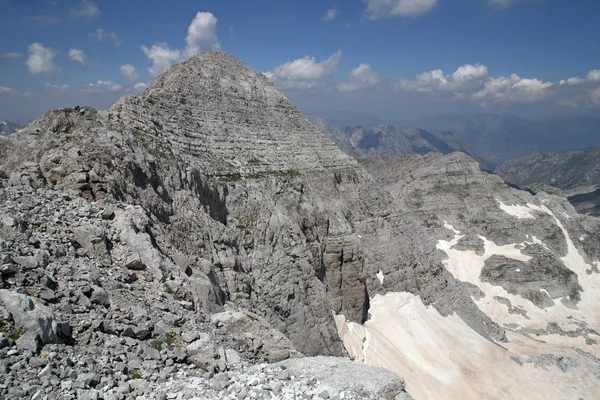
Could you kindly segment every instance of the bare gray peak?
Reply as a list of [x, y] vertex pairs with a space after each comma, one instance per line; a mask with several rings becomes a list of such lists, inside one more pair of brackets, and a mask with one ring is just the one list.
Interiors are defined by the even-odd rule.
[[175, 65], [162, 75], [139, 97], [127, 96], [120, 99], [110, 110], [111, 121], [122, 123], [122, 128], [167, 139], [176, 154], [192, 155], [202, 170], [211, 175], [301, 172], [317, 170], [356, 168], [355, 161], [341, 152], [332, 141], [306, 120], [273, 83], [262, 74], [256, 72], [235, 57], [224, 52], [211, 50]]

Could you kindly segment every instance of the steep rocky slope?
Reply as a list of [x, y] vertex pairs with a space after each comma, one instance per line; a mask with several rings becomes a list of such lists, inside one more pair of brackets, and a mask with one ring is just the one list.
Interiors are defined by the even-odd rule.
[[[121, 399], [158, 393], [162, 398], [205, 394], [221, 398], [328, 396], [335, 398], [404, 398], [403, 381], [364, 366], [351, 366], [341, 359], [297, 359], [314, 355], [343, 356], [348, 352], [357, 360], [378, 366], [388, 331], [379, 329], [383, 343], [374, 339], [379, 315], [391, 321], [403, 315], [406, 304], [437, 332], [428, 343], [444, 352], [453, 333], [487, 349], [502, 349], [503, 367], [535, 376], [516, 389], [493, 391], [492, 398], [511, 398], [519, 390], [544, 393], [549, 379], [566, 386], [566, 393], [587, 396], [597, 384], [597, 314], [593, 307], [600, 253], [598, 220], [577, 215], [564, 198], [513, 190], [495, 176], [484, 173], [465, 154], [415, 156], [396, 160], [376, 159], [363, 166], [336, 148], [333, 142], [302, 117], [270, 81], [227, 53], [209, 51], [172, 67], [139, 97], [125, 96], [107, 111], [79, 108], [50, 111], [10, 138], [0, 138], [0, 233], [2, 326], [0, 367], [8, 376], [0, 390], [7, 399], [37, 396]], [[412, 337], [418, 360], [408, 370], [403, 346], [388, 347], [388, 368], [407, 378], [408, 391], [419, 398], [481, 394], [483, 389], [460, 384], [477, 370], [487, 382], [495, 377], [473, 367], [466, 340], [458, 358], [432, 368], [430, 351], [416, 345], [424, 333], [409, 322], [396, 325], [404, 337]], [[327, 372], [331, 367], [349, 372], [347, 381]], [[533, 335], [553, 345], [536, 346], [527, 340]], [[382, 387], [372, 384], [372, 374], [380, 374]], [[568, 359], [566, 371], [554, 368]], [[448, 376], [445, 386], [438, 383], [439, 376]], [[380, 302], [389, 295], [395, 302]], [[529, 346], [513, 347], [526, 340]]]

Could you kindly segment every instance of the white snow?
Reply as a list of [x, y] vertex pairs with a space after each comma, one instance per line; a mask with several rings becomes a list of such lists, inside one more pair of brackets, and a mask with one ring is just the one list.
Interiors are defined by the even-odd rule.
[[520, 219], [535, 219], [535, 217], [530, 213], [534, 210], [526, 206], [514, 205], [505, 205], [502, 201], [495, 199], [500, 204], [500, 208], [507, 213]]
[[459, 234], [460, 232], [457, 230], [451, 225], [446, 222], [448, 221], [444, 221], [444, 227], [447, 229], [452, 230], [455, 234]]
[[566, 374], [554, 366], [544, 370], [526, 362], [522, 367], [511, 359], [511, 354], [525, 360], [534, 354], [557, 354], [578, 357], [574, 350], [548, 344], [508, 331], [509, 343], [498, 346], [479, 335], [455, 315], [443, 317], [432, 307], [425, 307], [418, 296], [407, 293], [389, 293], [383, 296], [377, 294], [371, 301], [370, 313], [371, 317], [364, 325], [346, 321], [343, 315], [334, 316], [338, 332], [350, 356], [358, 362], [388, 368], [404, 378], [407, 385], [407, 390], [416, 400], [433, 399], [531, 399], [596, 398], [599, 382], [594, 375], [595, 368], [590, 360], [581, 358], [583, 363]]
[[380, 270], [376, 275], [376, 276], [382, 285], [383, 285], [384, 279], [384, 275], [382, 271]]
[[[487, 282], [482, 282], [479, 277], [486, 260], [493, 255], [501, 255], [509, 258], [526, 262], [531, 258], [520, 251], [528, 244], [537, 243], [548, 247], [532, 235], [531, 242], [499, 246], [481, 235], [480, 237], [484, 242], [484, 254], [480, 256], [473, 251], [462, 251], [451, 248], [463, 237], [459, 231], [451, 241], [439, 240], [437, 248], [447, 253], [448, 259], [444, 261], [445, 267], [456, 279], [474, 284], [484, 292], [485, 296], [475, 301], [479, 308], [500, 325], [517, 324], [526, 328], [545, 330], [548, 323], [555, 322], [565, 331], [573, 330], [577, 327], [576, 319], [586, 321], [592, 329], [600, 330], [600, 274], [586, 274], [586, 271], [593, 267], [586, 263], [575, 247], [567, 231], [551, 210], [544, 205], [539, 207], [530, 203], [525, 206], [512, 206], [511, 210], [520, 209], [524, 215], [526, 210], [543, 212], [553, 217], [557, 225], [562, 231], [566, 239], [567, 249], [567, 255], [561, 258], [564, 265], [578, 275], [578, 281], [582, 288], [581, 299], [577, 304], [577, 309], [568, 308], [561, 303], [560, 299], [554, 299], [554, 306], [541, 309], [528, 300], [520, 296], [509, 293], [503, 288]], [[578, 345], [578, 339], [559, 335], [555, 337], [544, 335], [543, 340], [564, 344]], [[503, 297], [509, 300], [513, 306], [518, 307], [526, 311], [528, 315], [510, 314], [507, 306], [495, 300], [496, 296]], [[585, 345], [582, 349], [596, 355], [600, 355], [600, 344]]]

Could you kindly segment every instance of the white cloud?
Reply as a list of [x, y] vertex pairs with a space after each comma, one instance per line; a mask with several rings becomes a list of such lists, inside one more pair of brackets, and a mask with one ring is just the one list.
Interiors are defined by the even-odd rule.
[[137, 79], [138, 75], [135, 67], [129, 64], [125, 64], [120, 67], [120, 71], [123, 76], [127, 79], [131, 81], [135, 81]]
[[360, 90], [371, 88], [375, 86], [379, 83], [380, 79], [379, 75], [375, 72], [374, 72], [369, 64], [361, 64], [353, 70], [352, 70], [347, 81], [339, 84], [338, 89], [343, 92], [346, 92]]
[[104, 29], [100, 28], [99, 27], [96, 31], [91, 33], [91, 35], [101, 42], [105, 39], [108, 39], [112, 41], [115, 47], [119, 47], [123, 42], [113, 30], [109, 31], [105, 31]]
[[202, 51], [220, 47], [216, 31], [216, 25], [218, 21], [211, 12], [198, 12], [188, 28], [188, 34], [186, 38], [187, 47], [182, 51], [171, 49], [165, 42], [158, 42], [151, 47], [143, 46], [141, 48], [145, 55], [153, 62], [152, 66], [148, 68], [150, 75], [157, 76], [167, 71], [172, 64], [183, 61], [188, 58]]
[[594, 105], [595, 104], [596, 106], [600, 106], [600, 88], [598, 88], [590, 92], [590, 99]]
[[507, 77], [488, 77], [488, 67], [482, 64], [465, 64], [449, 75], [445, 75], [442, 70], [435, 70], [418, 74], [415, 80], [400, 79], [395, 86], [398, 91], [412, 91], [424, 93], [430, 93], [453, 98], [469, 99], [477, 101], [482, 105], [486, 105], [490, 102], [533, 102], [541, 100], [549, 96], [553, 87], [558, 85], [552, 82], [548, 82], [535, 78], [522, 78], [515, 73]]
[[71, 15], [76, 18], [84, 18], [89, 20], [96, 17], [100, 16], [100, 11], [98, 7], [94, 1], [90, 0], [82, 0], [79, 7], [71, 10]]
[[343, 55], [342, 51], [339, 50], [329, 58], [317, 64], [315, 57], [306, 56], [297, 60], [285, 63], [277, 67], [272, 71], [265, 73], [268, 78], [282, 88], [310, 88], [316, 86], [318, 80], [333, 73], [339, 68]]
[[587, 75], [586, 78], [575, 77], [569, 78], [565, 80], [562, 80], [558, 83], [562, 86], [563, 85], [577, 85], [583, 83], [596, 82], [600, 82], [600, 69], [598, 70], [590, 70]]
[[328, 9], [323, 17], [324, 20], [328, 21], [332, 20], [338, 15], [339, 11], [337, 8], [331, 8], [333, 9]]
[[592, 70], [588, 72], [587, 79], [589, 81], [596, 82], [600, 82], [600, 69], [598, 70]]
[[49, 88], [56, 89], [65, 89], [69, 88], [69, 85], [67, 84], [61, 85], [49, 83], [44, 83], [44, 86]]
[[457, 69], [452, 75], [444, 75], [443, 71], [439, 69], [421, 73], [417, 75], [416, 80], [412, 81], [404, 79], [399, 80], [396, 87], [399, 90], [407, 90], [421, 92], [452, 92], [461, 93], [481, 87], [487, 78], [488, 71], [487, 66], [480, 64], [470, 65], [472, 64], [465, 64]]
[[199, 53], [204, 50], [218, 48], [220, 47], [216, 32], [216, 25], [218, 20], [211, 12], [198, 12], [196, 16], [188, 28], [188, 34], [186, 38], [187, 47], [184, 51], [184, 56], [188, 58]]
[[62, 70], [53, 62], [53, 60], [57, 54], [52, 48], [46, 47], [41, 43], [34, 43], [28, 46], [29, 56], [26, 62], [26, 64], [31, 74], [38, 74], [42, 73], [49, 74], [58, 73]]
[[406, 17], [417, 17], [425, 14], [431, 10], [437, 3], [437, 0], [361, 0], [367, 5], [366, 13], [371, 20], [387, 17], [401, 16]]
[[143, 46], [141, 48], [148, 58], [153, 61], [153, 65], [147, 69], [151, 76], [155, 77], [167, 71], [170, 66], [181, 60], [181, 52], [178, 50], [171, 50], [166, 43], [157, 43], [151, 47]]
[[85, 53], [82, 49], [78, 48], [72, 48], [68, 50], [68, 55], [71, 60], [78, 62], [83, 66], [87, 65], [87, 57]]
[[148, 86], [146, 83], [138, 83], [134, 85], [133, 84], [132, 90], [134, 91], [141, 92], [145, 90]]
[[487, 100], [498, 101], [533, 102], [541, 100], [549, 95], [549, 89], [555, 85], [551, 82], [545, 82], [535, 78], [531, 79], [521, 78], [517, 74], [513, 74], [509, 77], [490, 78], [485, 83], [482, 89], [472, 94], [473, 98], [485, 102]]
[[91, 83], [86, 87], [82, 88], [81, 91], [86, 92], [116, 92], [121, 90], [124, 88], [120, 84], [109, 81], [104, 81], [100, 80], [95, 83]]
[[10, 52], [8, 53], [4, 53], [0, 54], [0, 58], [21, 58], [23, 55], [20, 53], [14, 52]]
[[3, 93], [12, 92], [12, 89], [7, 87], [1, 86], [0, 87], [0, 93]]

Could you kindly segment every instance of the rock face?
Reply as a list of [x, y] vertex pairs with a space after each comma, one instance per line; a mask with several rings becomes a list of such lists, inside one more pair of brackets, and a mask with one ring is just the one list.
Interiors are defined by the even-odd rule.
[[[228, 54], [211, 50], [171, 68], [139, 97], [126, 96], [105, 112], [82, 107], [50, 111], [13, 136], [0, 139], [0, 263], [4, 290], [32, 297], [52, 311], [74, 346], [51, 340], [39, 351], [13, 349], [16, 317], [2, 314], [3, 324], [10, 328], [2, 338], [0, 368], [8, 373], [0, 395], [17, 398], [51, 395], [124, 399], [156, 393], [155, 389], [204, 388], [209, 384], [215, 396], [249, 396], [226, 390], [230, 385], [238, 389], [258, 375], [261, 389], [280, 380], [252, 364], [293, 359], [286, 368], [316, 369], [326, 383], [322, 398], [342, 398], [327, 367], [329, 360], [294, 360], [303, 356], [351, 354], [357, 360], [376, 364], [379, 342], [364, 342], [364, 333], [387, 293], [416, 297], [439, 327], [449, 321], [484, 348], [506, 346], [527, 334], [557, 341], [555, 347], [507, 350], [500, 355], [552, 365], [563, 353], [563, 336], [582, 353], [568, 354], [571, 371], [560, 379], [571, 386], [584, 370], [596, 368], [597, 308], [592, 307], [600, 256], [598, 220], [577, 215], [565, 199], [542, 192], [537, 195], [509, 188], [499, 177], [482, 172], [475, 161], [462, 153], [434, 154], [389, 160], [369, 159], [362, 165], [335, 147], [334, 143], [300, 115], [271, 82]], [[436, 393], [435, 372], [424, 362], [409, 370], [399, 369], [403, 359], [397, 348], [388, 348], [392, 363], [385, 366], [414, 379], [406, 381], [409, 393]], [[279, 382], [281, 393], [320, 395], [309, 379], [305, 386]], [[369, 397], [405, 396], [398, 380], [383, 394], [357, 378]], [[367, 366], [353, 366], [355, 375], [373, 373]], [[419, 337], [408, 324], [401, 337]], [[360, 389], [352, 386], [344, 396], [358, 396]], [[466, 373], [453, 375], [458, 383], [473, 370], [465, 368]], [[586, 388], [598, 383], [585, 375]], [[523, 268], [523, 275], [513, 274], [512, 267]]]

